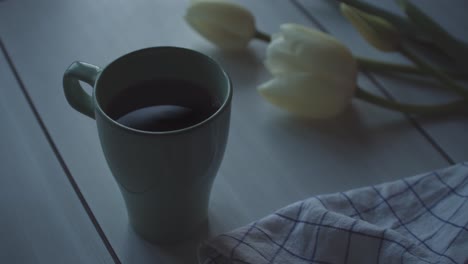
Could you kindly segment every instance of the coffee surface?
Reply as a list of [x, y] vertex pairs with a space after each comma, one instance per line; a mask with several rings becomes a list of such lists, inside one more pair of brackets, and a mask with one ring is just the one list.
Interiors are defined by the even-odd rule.
[[113, 99], [107, 109], [106, 113], [113, 119], [121, 124], [135, 129], [153, 132], [177, 130], [195, 125], [210, 117], [219, 108], [219, 104], [211, 94], [204, 88], [198, 85], [184, 80], [162, 79], [155, 79], [137, 83], [125, 89]]

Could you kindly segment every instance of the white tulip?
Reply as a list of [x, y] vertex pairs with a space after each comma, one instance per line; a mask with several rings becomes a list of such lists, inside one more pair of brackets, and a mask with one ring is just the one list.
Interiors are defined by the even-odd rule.
[[260, 94], [273, 104], [299, 116], [318, 119], [330, 118], [342, 112], [349, 104], [356, 90], [357, 68], [357, 63], [350, 50], [334, 38], [322, 32], [296, 24], [282, 24], [278, 34], [273, 35], [273, 39], [267, 49], [266, 67], [270, 71], [274, 78], [258, 87]]
[[190, 2], [185, 18], [188, 23], [201, 35], [213, 43], [224, 49], [241, 49], [246, 47], [248, 43], [254, 36], [256, 31], [255, 26], [255, 21], [253, 15], [246, 9], [239, 5], [227, 1], [215, 0], [196, 0]]

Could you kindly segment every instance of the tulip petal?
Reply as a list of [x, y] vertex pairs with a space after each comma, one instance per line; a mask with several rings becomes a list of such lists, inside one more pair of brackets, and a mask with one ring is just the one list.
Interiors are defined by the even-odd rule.
[[383, 51], [395, 51], [399, 47], [401, 40], [400, 35], [398, 31], [391, 23], [386, 20], [382, 18], [362, 11], [358, 9], [345, 4], [346, 3], [341, 3], [340, 6], [341, 13], [345, 16], [358, 31], [362, 35], [365, 40], [376, 48]]
[[235, 49], [244, 48], [253, 37], [255, 33], [255, 23], [253, 15], [247, 10], [241, 6], [227, 1], [204, 0], [192, 1], [192, 2], [187, 11], [185, 18], [188, 23], [200, 34], [210, 41], [222, 48], [231, 49]]
[[292, 24], [283, 24], [280, 29], [280, 33], [275, 35], [273, 40], [267, 49], [267, 58], [265, 62], [266, 67], [274, 74], [278, 73], [297, 72], [311, 72], [316, 71], [318, 67], [322, 71], [339, 72], [345, 75], [355, 74], [356, 63], [354, 58], [348, 48], [329, 35], [314, 29], [310, 29], [300, 25]]
[[309, 118], [321, 119], [330, 118], [335, 116], [343, 111], [349, 103], [354, 92], [355, 88], [355, 80], [347, 80], [333, 74], [319, 74], [291, 73], [290, 74], [278, 75], [273, 79], [259, 86], [257, 91], [271, 103], [296, 115]]
[[322, 32], [299, 25], [293, 24], [282, 24], [279, 33], [273, 35], [273, 40], [267, 48], [267, 56], [265, 63], [268, 70], [273, 74], [274, 78], [258, 87], [258, 92], [274, 105], [300, 116], [319, 119], [332, 117], [343, 111], [350, 102], [355, 92], [357, 75], [357, 64], [349, 49], [334, 38]]
[[187, 22], [201, 35], [211, 42], [224, 49], [239, 49], [243, 48], [247, 46], [248, 40], [244, 41], [239, 41], [239, 36], [234, 33], [228, 31], [221, 27], [216, 26], [212, 27], [206, 26], [206, 21], [201, 20], [194, 18], [186, 17]]

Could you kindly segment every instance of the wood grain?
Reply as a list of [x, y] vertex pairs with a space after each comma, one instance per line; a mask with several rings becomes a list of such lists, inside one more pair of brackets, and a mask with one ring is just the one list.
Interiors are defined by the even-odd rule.
[[[256, 85], [271, 78], [262, 65], [266, 44], [254, 40], [246, 52], [230, 53], [221, 51], [193, 32], [182, 20], [188, 1], [137, 0], [132, 2], [118, 1], [25, 0], [4, 2], [0, 11], [0, 33], [37, 108], [68, 167], [78, 183], [109, 240], [123, 263], [193, 263], [196, 254], [197, 240], [175, 247], [164, 247], [149, 244], [136, 236], [128, 225], [123, 200], [102, 155], [94, 121], [74, 111], [66, 104], [61, 85], [62, 73], [73, 60], [81, 60], [103, 66], [124, 53], [149, 46], [172, 45], [187, 47], [201, 51], [219, 60], [232, 77], [235, 88], [230, 136], [225, 157], [214, 185], [211, 199], [209, 237], [246, 224], [290, 203], [316, 194], [339, 191], [395, 179], [449, 165], [439, 152], [402, 115], [356, 101], [344, 114], [333, 120], [321, 121], [298, 120], [265, 102], [256, 91]], [[293, 22], [314, 26], [313, 22], [288, 1], [248, 1], [239, 1], [256, 15], [258, 27], [269, 33], [274, 33], [282, 22]], [[374, 93], [381, 94], [368, 78], [362, 75], [360, 81]]]
[[71, 186], [46, 140], [10, 69], [7, 64], [4, 56], [0, 52], [0, 120], [2, 124], [0, 142], [0, 263], [113, 263], [111, 258]]

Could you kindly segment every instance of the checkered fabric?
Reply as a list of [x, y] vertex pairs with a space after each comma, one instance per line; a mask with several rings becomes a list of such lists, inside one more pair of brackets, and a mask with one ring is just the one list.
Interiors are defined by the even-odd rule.
[[468, 263], [468, 163], [463, 163], [445, 169], [375, 186], [362, 188], [340, 193], [316, 196], [290, 205], [260, 220], [226, 234], [220, 235], [204, 243], [199, 250], [199, 259], [201, 264], [244, 263], [258, 264], [267, 263], [373, 263]]

